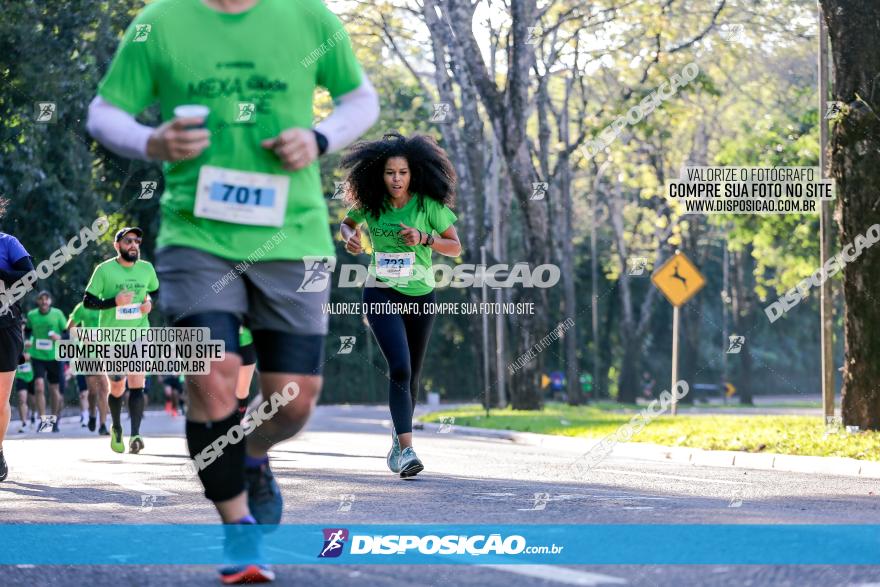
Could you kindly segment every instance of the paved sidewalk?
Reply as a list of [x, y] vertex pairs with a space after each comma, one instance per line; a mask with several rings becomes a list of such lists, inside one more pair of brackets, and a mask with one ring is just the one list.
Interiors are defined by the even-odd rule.
[[[672, 447], [648, 443], [618, 442], [609, 456], [661, 462], [672, 462], [696, 466], [727, 467], [762, 470], [770, 470], [837, 475], [880, 479], [880, 462], [861, 460], [851, 458], [787, 455], [772, 453], [752, 453], [740, 451], [725, 451], [683, 447]], [[517, 444], [565, 450], [581, 449], [586, 456], [602, 439], [563, 436], [459, 426], [454, 425], [443, 428], [445, 434], [482, 437], [509, 441]], [[440, 432], [442, 425], [433, 423], [421, 423], [425, 431]]]

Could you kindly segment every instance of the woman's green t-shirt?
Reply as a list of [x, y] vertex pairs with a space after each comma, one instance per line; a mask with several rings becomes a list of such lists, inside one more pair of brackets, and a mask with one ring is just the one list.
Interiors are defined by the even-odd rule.
[[408, 203], [401, 208], [388, 207], [378, 218], [353, 207], [347, 212], [347, 216], [359, 224], [366, 223], [373, 247], [369, 275], [380, 281], [387, 283], [394, 289], [402, 293], [413, 296], [423, 295], [431, 292], [435, 284], [432, 266], [432, 248], [423, 245], [407, 246], [399, 234], [403, 229], [400, 223], [428, 234], [445, 232], [458, 218], [451, 209], [434, 199], [414, 194]]

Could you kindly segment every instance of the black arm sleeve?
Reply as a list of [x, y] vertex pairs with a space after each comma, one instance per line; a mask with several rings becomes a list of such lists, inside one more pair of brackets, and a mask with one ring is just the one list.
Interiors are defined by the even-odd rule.
[[35, 269], [29, 256], [25, 256], [15, 262], [9, 270], [0, 269], [0, 281], [3, 281], [7, 288], [16, 282], [29, 272]]
[[147, 292], [151, 299], [152, 305], [156, 305], [158, 299], [158, 295], [159, 289], [157, 289], [151, 292]]
[[86, 292], [83, 298], [83, 304], [87, 309], [99, 310], [112, 308], [116, 307], [116, 303], [115, 298], [102, 299], [90, 293]]

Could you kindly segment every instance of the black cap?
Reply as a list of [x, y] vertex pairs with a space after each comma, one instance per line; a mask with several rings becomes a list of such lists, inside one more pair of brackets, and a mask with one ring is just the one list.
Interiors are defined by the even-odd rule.
[[139, 238], [143, 238], [143, 231], [138, 227], [124, 227], [117, 232], [115, 236], [114, 242], [119, 242], [126, 234], [130, 232], [134, 232]]

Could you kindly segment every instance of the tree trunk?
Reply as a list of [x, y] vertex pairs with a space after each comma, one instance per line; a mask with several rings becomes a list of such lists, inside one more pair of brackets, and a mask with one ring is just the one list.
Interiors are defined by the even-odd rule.
[[[681, 310], [681, 361], [678, 379], [689, 382], [692, 390], [698, 382], [698, 368], [702, 372], [706, 367], [701, 358], [701, 350], [705, 346], [701, 336], [704, 319], [703, 308], [704, 295], [696, 295]], [[700, 245], [705, 232], [706, 218], [696, 215], [689, 217], [688, 228], [683, 235], [683, 247], [698, 268], [705, 268], [710, 247]], [[700, 166], [708, 166], [708, 135], [705, 122], [700, 122], [695, 130], [689, 160], [689, 165]], [[683, 404], [694, 404], [695, 394], [689, 393], [679, 401]], [[709, 328], [714, 328], [710, 322]], [[710, 338], [716, 336], [711, 333]]]
[[623, 403], [634, 403], [638, 393], [640, 358], [640, 342], [637, 337], [630, 280], [628, 272], [627, 251], [623, 222], [623, 209], [624, 205], [622, 184], [618, 183], [613, 191], [610, 200], [609, 213], [620, 270], [618, 292], [620, 296], [621, 308], [620, 333], [622, 349], [617, 401]]
[[[833, 127], [831, 135], [831, 174], [836, 182], [841, 244], [852, 243], [871, 226], [880, 222], [877, 189], [880, 184], [880, 90], [880, 53], [877, 49], [877, 41], [880, 37], [880, 5], [874, 0], [821, 0], [831, 43], [833, 66], [833, 100], [845, 103], [842, 119]], [[870, 249], [843, 270], [844, 314], [844, 363], [841, 412], [844, 424], [872, 430], [880, 429], [880, 363], [877, 359], [880, 354], [880, 306], [875, 289], [880, 281], [880, 254]]]
[[[562, 241], [561, 246], [563, 291], [564, 299], [565, 317], [574, 321], [574, 325], [565, 333], [564, 344], [565, 368], [569, 405], [580, 405], [584, 400], [579, 380], [580, 374], [578, 356], [578, 332], [576, 298], [576, 273], [574, 263], [573, 220], [570, 159], [567, 154], [561, 156], [557, 166], [560, 176], [558, 184], [562, 206]], [[566, 97], [559, 120], [558, 131], [560, 142], [565, 145], [569, 145], [569, 128], [568, 105], [572, 87], [572, 77], [566, 80]]]
[[[756, 309], [753, 279], [754, 261], [752, 255], [752, 247], [749, 243], [741, 251], [734, 253], [733, 262], [735, 270], [733, 293], [732, 298], [733, 334], [740, 336], [752, 331], [754, 323], [754, 314]], [[729, 354], [727, 359], [735, 365], [734, 369], [736, 385], [741, 405], [753, 405], [753, 397], [752, 360], [750, 350], [752, 342], [747, 337], [739, 353]]]
[[601, 339], [598, 343], [599, 345], [600, 367], [598, 381], [594, 382], [594, 386], [593, 397], [597, 399], [610, 399], [609, 369], [612, 364], [613, 357], [612, 352], [612, 335], [615, 319], [619, 319], [619, 297], [616, 292], [612, 295], [608, 296], [608, 303], [605, 313], [604, 311], [605, 320], [601, 330]]
[[[489, 75], [472, 28], [475, 4], [462, 0], [425, 0], [422, 12], [432, 33], [458, 46], [452, 49], [453, 54], [463, 56], [466, 67], [454, 69], [453, 75], [467, 75], [485, 110], [495, 134], [499, 139], [508, 174], [523, 220], [523, 247], [527, 261], [533, 266], [550, 262], [550, 252], [546, 241], [547, 225], [546, 201], [530, 199], [536, 175], [529, 151], [526, 131], [530, 104], [530, 75], [534, 60], [534, 48], [528, 43], [530, 27], [535, 26], [536, 14], [535, 0], [519, 0], [510, 4], [511, 24], [506, 85], [503, 91], [499, 90], [495, 78]], [[541, 405], [539, 378], [543, 357], [539, 356], [527, 364], [511, 378], [510, 402], [514, 409], [535, 409]], [[539, 311], [534, 315], [521, 315], [516, 325], [520, 332], [514, 358], [528, 352], [533, 344], [548, 334], [547, 319], [544, 312]], [[546, 309], [546, 291], [538, 288], [522, 288], [518, 302], [533, 302], [537, 309]], [[458, 24], [454, 37], [446, 34], [450, 21]]]
[[620, 374], [618, 380], [618, 390], [617, 401], [620, 403], [635, 403], [639, 393], [640, 383], [641, 357], [641, 347], [642, 341], [631, 336], [627, 336], [622, 342], [622, 354], [620, 366]]

